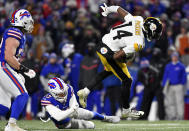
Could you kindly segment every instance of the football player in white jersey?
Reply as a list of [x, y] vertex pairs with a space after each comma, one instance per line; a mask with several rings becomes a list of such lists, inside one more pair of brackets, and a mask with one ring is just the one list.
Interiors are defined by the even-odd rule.
[[[120, 117], [116, 116], [110, 116], [102, 115], [96, 112], [91, 111], [81, 108], [79, 108], [79, 105], [74, 94], [73, 87], [63, 81], [62, 79], [55, 77], [56, 78], [51, 78], [48, 82], [48, 91], [49, 93], [43, 97], [41, 101], [41, 105], [45, 108], [47, 113], [49, 117], [53, 122], [59, 130], [60, 129], [91, 129], [95, 128], [95, 126], [93, 122], [88, 120], [101, 120], [105, 122], [116, 123], [120, 122]], [[40, 119], [43, 121], [45, 120]]]
[[102, 15], [106, 17], [110, 13], [118, 13], [125, 21], [124, 23], [115, 27], [111, 29], [109, 33], [104, 35], [102, 39], [102, 43], [97, 47], [97, 53], [99, 57], [105, 68], [105, 70], [99, 73], [84, 89], [79, 90], [77, 94], [78, 94], [80, 103], [83, 107], [86, 107], [86, 101], [87, 97], [91, 90], [92, 90], [105, 78], [113, 74], [119, 78], [122, 81], [121, 96], [122, 117], [125, 118], [129, 117], [134, 118], [138, 118], [142, 116], [144, 112], [135, 110], [129, 106], [130, 89], [132, 81], [132, 79], [126, 65], [126, 62], [132, 59], [134, 59], [135, 53], [143, 49], [145, 45], [145, 37], [149, 41], [154, 39], [158, 39], [161, 35], [162, 31], [162, 25], [159, 19], [153, 17], [149, 17], [145, 20], [140, 16], [133, 16], [128, 12], [122, 8], [118, 6], [108, 6], [104, 3], [101, 7], [103, 11]]

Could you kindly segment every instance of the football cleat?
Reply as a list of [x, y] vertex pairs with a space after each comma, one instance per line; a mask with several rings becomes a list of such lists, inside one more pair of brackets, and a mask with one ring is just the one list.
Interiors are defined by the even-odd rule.
[[4, 131], [27, 131], [23, 129], [22, 129], [19, 127], [18, 127], [16, 123], [8, 123], [5, 128]]
[[137, 119], [144, 115], [144, 112], [142, 111], [138, 111], [133, 108], [125, 109], [123, 108], [122, 112], [122, 116], [120, 116], [124, 119], [125, 118], [131, 117], [129, 118]]
[[87, 104], [87, 97], [90, 92], [87, 88], [85, 88], [80, 90], [77, 92], [78, 98], [79, 96], [79, 101], [82, 107], [85, 108], [86, 108]]
[[103, 121], [112, 123], [116, 123], [120, 122], [120, 117], [116, 116], [105, 116], [105, 119]]

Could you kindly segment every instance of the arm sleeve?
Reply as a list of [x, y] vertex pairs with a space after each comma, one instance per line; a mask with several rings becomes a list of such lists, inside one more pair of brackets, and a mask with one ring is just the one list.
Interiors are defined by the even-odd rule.
[[64, 111], [61, 110], [55, 106], [52, 105], [48, 105], [44, 108], [46, 108], [46, 110], [50, 115], [52, 117], [56, 120], [59, 121], [63, 120], [71, 116], [74, 111], [74, 109], [72, 108], [70, 108]]
[[182, 84], [185, 85], [187, 80], [187, 77], [185, 67], [183, 65], [182, 74]]
[[166, 66], [165, 69], [162, 82], [162, 86], [164, 87], [167, 81], [168, 75], [168, 66]]
[[16, 39], [20, 42], [23, 36], [22, 35], [19, 31], [13, 30], [12, 31], [11, 29], [6, 32], [7, 37], [11, 37]]
[[79, 107], [79, 104], [78, 104], [75, 96], [73, 92], [71, 99], [70, 100], [69, 107], [72, 108]]
[[64, 74], [64, 69], [62, 65], [59, 65], [60, 73], [61, 76], [65, 75]]
[[48, 85], [47, 82], [48, 84], [48, 79], [45, 79], [44, 76], [40, 76], [40, 81], [45, 90], [48, 91]]
[[45, 77], [47, 73], [47, 69], [46, 66], [44, 67], [43, 68], [40, 74], [40, 75]]
[[134, 19], [133, 14], [132, 16], [129, 12], [124, 18], [125, 21], [132, 21]]

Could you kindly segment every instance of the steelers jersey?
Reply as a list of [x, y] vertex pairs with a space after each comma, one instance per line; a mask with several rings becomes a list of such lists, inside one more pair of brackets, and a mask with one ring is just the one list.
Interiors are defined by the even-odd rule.
[[138, 51], [144, 48], [145, 44], [144, 43], [144, 35], [142, 31], [143, 23], [143, 18], [140, 16], [131, 16], [130, 19], [125, 19], [125, 22], [120, 25], [117, 26], [111, 29], [109, 33], [104, 35], [102, 39], [102, 42], [108, 46], [111, 50], [115, 52], [120, 50], [123, 49], [126, 54], [129, 53], [133, 53]]
[[5, 48], [6, 40], [10, 37], [17, 39], [19, 42], [20, 43], [16, 50], [16, 52], [15, 56], [18, 58], [22, 56], [23, 55], [23, 51], [25, 46], [26, 38], [24, 34], [20, 31], [20, 29], [12, 27], [11, 27], [7, 29], [4, 33], [2, 37], [1, 43], [0, 46], [0, 61], [2, 62], [6, 62], [5, 59], [5, 53], [4, 55], [5, 51]]

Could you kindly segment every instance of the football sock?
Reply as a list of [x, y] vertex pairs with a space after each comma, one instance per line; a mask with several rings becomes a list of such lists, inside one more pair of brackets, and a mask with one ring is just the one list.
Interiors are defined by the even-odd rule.
[[29, 96], [27, 93], [24, 93], [16, 97], [12, 105], [11, 110], [11, 114], [10, 118], [15, 118], [17, 120], [22, 112], [27, 103]]
[[122, 108], [128, 109], [130, 107], [129, 104], [130, 93], [130, 89], [132, 82], [132, 81], [133, 80], [130, 79], [122, 81], [121, 94], [121, 104]]
[[106, 117], [96, 112], [93, 112], [93, 116], [94, 115], [92, 119], [97, 120], [104, 120], [105, 118]]
[[0, 104], [0, 116], [6, 116], [9, 110], [9, 108], [5, 106]]

